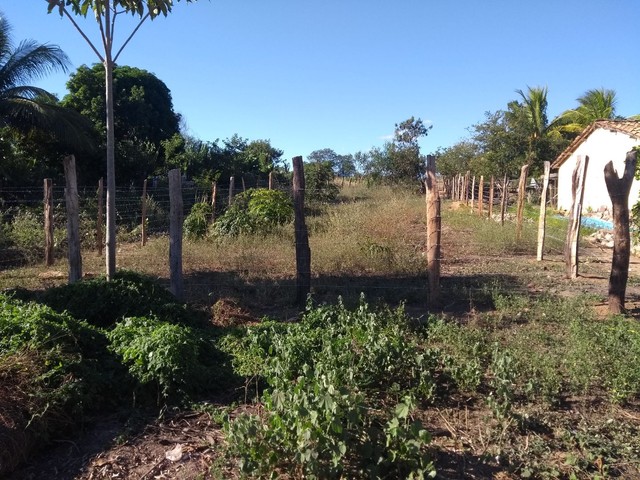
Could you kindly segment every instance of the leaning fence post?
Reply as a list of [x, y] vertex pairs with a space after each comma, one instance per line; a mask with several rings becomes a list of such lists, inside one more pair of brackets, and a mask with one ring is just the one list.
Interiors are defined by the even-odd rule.
[[77, 187], [77, 182], [75, 160], [74, 155], [67, 155], [63, 161], [66, 184], [65, 192], [67, 223], [68, 256], [69, 266], [69, 283], [74, 283], [82, 278], [82, 264], [79, 227], [79, 197]]
[[482, 174], [479, 179], [478, 190], [478, 212], [481, 217], [483, 214], [484, 204], [484, 200], [483, 196], [484, 192], [484, 177]]
[[501, 226], [504, 226], [506, 210], [508, 194], [508, 187], [509, 181], [506, 173], [504, 176], [500, 208], [501, 208], [500, 216]]
[[550, 161], [544, 161], [544, 172], [543, 185], [541, 193], [540, 208], [538, 229], [537, 250], [537, 261], [543, 261], [543, 252], [545, 239], [546, 221], [546, 214], [547, 192], [549, 183], [550, 167]]
[[170, 200], [170, 246], [169, 250], [170, 276], [170, 291], [179, 299], [183, 298], [182, 256], [182, 242], [183, 210], [183, 203], [181, 185], [181, 176], [179, 168], [168, 171], [169, 180]]
[[578, 249], [579, 237], [584, 191], [584, 182], [588, 166], [589, 158], [588, 156], [583, 157], [578, 155], [576, 164], [572, 178], [572, 199], [571, 216], [566, 238], [564, 254], [566, 267], [566, 274], [567, 278], [574, 279], [578, 277]]
[[301, 156], [297, 156], [292, 159], [293, 167], [293, 194], [295, 214], [294, 222], [295, 234], [296, 260], [296, 302], [302, 309], [305, 305], [307, 296], [310, 292], [311, 264], [311, 255], [308, 238], [308, 233], [305, 221], [304, 210], [305, 184], [303, 161]]
[[440, 238], [441, 232], [440, 199], [437, 184], [436, 173], [435, 156], [429, 154], [427, 157], [425, 187], [426, 185], [427, 233], [427, 253], [426, 251], [429, 288], [429, 292], [428, 305], [433, 306], [438, 304], [440, 300]]

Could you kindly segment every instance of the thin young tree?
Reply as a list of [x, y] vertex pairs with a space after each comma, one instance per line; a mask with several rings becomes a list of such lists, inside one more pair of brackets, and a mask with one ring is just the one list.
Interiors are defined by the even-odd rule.
[[[57, 10], [61, 16], [67, 18], [91, 48], [105, 68], [107, 164], [106, 247], [106, 273], [107, 279], [112, 279], [115, 273], [116, 261], [115, 188], [115, 158], [113, 70], [116, 61], [123, 50], [144, 22], [148, 19], [152, 20], [160, 15], [166, 16], [172, 9], [174, 0], [45, 0], [48, 4], [48, 13]], [[131, 14], [139, 18], [139, 22], [126, 38], [119, 48], [115, 50], [114, 39], [116, 20], [120, 14]], [[102, 42], [102, 48], [98, 48], [89, 38], [74, 19], [74, 15], [87, 16], [91, 10], [97, 22]], [[184, 0], [188, 3], [196, 0]]]

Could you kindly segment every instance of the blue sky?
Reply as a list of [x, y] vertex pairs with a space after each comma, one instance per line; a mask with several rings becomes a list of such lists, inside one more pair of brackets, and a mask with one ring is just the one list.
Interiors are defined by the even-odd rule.
[[[394, 125], [413, 115], [434, 126], [422, 143], [423, 154], [451, 145], [468, 136], [467, 128], [483, 120], [485, 112], [506, 108], [508, 102], [517, 98], [516, 89], [526, 90], [527, 86], [548, 86], [549, 118], [577, 105], [575, 99], [588, 89], [605, 87], [617, 91], [619, 115], [628, 116], [640, 113], [640, 62], [638, 58], [640, 10], [639, 0], [439, 0], [200, 0], [195, 3], [176, 2], [170, 16], [145, 23], [121, 55], [118, 63], [146, 69], [157, 75], [171, 89], [175, 111], [182, 113], [191, 134], [205, 141], [229, 137], [235, 133], [250, 139], [268, 139], [289, 158], [327, 147], [343, 155], [381, 145], [393, 134]], [[45, 0], [1, 0], [0, 9], [12, 25], [14, 42], [27, 38], [59, 45], [69, 56], [74, 68], [98, 60], [69, 22], [54, 13], [47, 15]], [[68, 74], [55, 74], [37, 84], [63, 97]], [[80, 25], [97, 41], [97, 26], [91, 18]], [[117, 26], [121, 43], [132, 27], [131, 19]]]

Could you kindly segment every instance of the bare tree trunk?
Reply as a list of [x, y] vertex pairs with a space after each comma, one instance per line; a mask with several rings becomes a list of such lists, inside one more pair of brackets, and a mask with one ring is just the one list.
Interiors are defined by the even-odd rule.
[[584, 182], [588, 166], [589, 156], [582, 157], [580, 154], [577, 158], [576, 166], [573, 172], [572, 181], [572, 201], [571, 216], [566, 238], [564, 256], [565, 256], [566, 272], [567, 278], [574, 279], [578, 277], [578, 263], [579, 265], [578, 252], [579, 237], [584, 191]]
[[[116, 187], [115, 176], [115, 138], [113, 72], [113, 62], [111, 56], [111, 46], [105, 46], [105, 56], [104, 63], [106, 80], [105, 84], [106, 106], [107, 162], [107, 172], [106, 239], [106, 274], [107, 280], [111, 280], [115, 274], [116, 266], [116, 217], [115, 194]], [[109, 9], [106, 7], [105, 12], [106, 25], [110, 28]]]
[[179, 299], [183, 299], [182, 254], [182, 236], [183, 218], [184, 214], [183, 209], [183, 203], [181, 185], [181, 175], [179, 169], [174, 169], [168, 172], [169, 179], [170, 199], [170, 246], [169, 255], [171, 292]]
[[53, 213], [52, 188], [52, 179], [44, 179], [44, 221], [45, 243], [45, 262], [46, 266], [51, 266], [54, 262], [54, 236]]
[[526, 190], [526, 180], [528, 173], [529, 166], [524, 164], [521, 168], [521, 172], [519, 182], [518, 191], [518, 195], [516, 227], [516, 240], [521, 241], [523, 222], [524, 201]]
[[311, 266], [311, 255], [308, 238], [308, 233], [305, 221], [304, 209], [305, 183], [303, 162], [301, 156], [297, 156], [292, 159], [293, 165], [293, 192], [295, 215], [294, 223], [295, 233], [296, 259], [296, 303], [300, 308], [304, 308], [307, 297], [310, 292]]
[[550, 162], [546, 161], [544, 163], [544, 174], [543, 185], [541, 193], [539, 220], [538, 230], [537, 249], [537, 261], [543, 261], [543, 254], [545, 238], [546, 224], [546, 214], [547, 192], [549, 183], [550, 167]]
[[440, 199], [437, 185], [435, 156], [429, 155], [427, 158], [426, 181], [425, 179], [426, 193], [427, 233], [427, 264], [429, 287], [428, 305], [435, 306], [440, 303], [440, 240], [441, 230]]
[[605, 181], [612, 202], [613, 210], [614, 236], [614, 245], [609, 283], [608, 302], [610, 313], [615, 314], [622, 313], [625, 308], [625, 297], [628, 278], [631, 248], [630, 243], [630, 223], [628, 201], [630, 190], [634, 177], [637, 159], [636, 151], [627, 152], [625, 163], [625, 169], [622, 178], [618, 178], [618, 173], [614, 168], [612, 160], [604, 168]]
[[72, 154], [65, 157], [63, 162], [66, 182], [65, 196], [66, 202], [68, 251], [69, 271], [69, 283], [74, 283], [82, 278], [82, 264], [79, 227], [79, 197], [77, 187], [77, 181], [75, 163], [75, 158]]
[[97, 208], [96, 231], [96, 244], [98, 256], [102, 256], [104, 244], [103, 238], [104, 210], [104, 197], [103, 199], [104, 191], [103, 178], [100, 178], [98, 183], [97, 198]]

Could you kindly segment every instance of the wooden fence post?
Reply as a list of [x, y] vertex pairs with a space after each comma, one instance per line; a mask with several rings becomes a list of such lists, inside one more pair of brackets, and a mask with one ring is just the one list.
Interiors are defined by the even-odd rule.
[[293, 167], [293, 194], [295, 214], [294, 224], [295, 232], [296, 262], [296, 303], [300, 308], [304, 308], [307, 297], [310, 292], [311, 264], [311, 255], [308, 238], [308, 233], [305, 221], [304, 209], [305, 183], [303, 161], [301, 156], [297, 156], [292, 159]]
[[484, 177], [482, 174], [479, 179], [478, 190], [478, 212], [481, 217], [483, 215], [483, 211], [484, 205], [483, 206], [484, 181]]
[[463, 188], [463, 192], [464, 200], [465, 204], [468, 204], [468, 195], [469, 181], [470, 173], [471, 172], [467, 171], [464, 177]]
[[501, 209], [500, 216], [501, 225], [504, 226], [505, 220], [506, 209], [508, 196], [508, 187], [509, 181], [506, 174], [504, 175], [501, 202], [501, 206], [500, 204]]
[[147, 179], [145, 179], [143, 183], [142, 197], [141, 202], [142, 217], [141, 230], [141, 245], [144, 246], [146, 245], [147, 235], [146, 226], [147, 204], [146, 198], [147, 194]]
[[619, 178], [611, 160], [604, 168], [605, 181], [612, 202], [614, 231], [614, 244], [611, 271], [609, 281], [608, 300], [609, 312], [613, 314], [623, 313], [625, 306], [625, 299], [629, 268], [631, 250], [630, 237], [630, 223], [628, 199], [636, 168], [637, 153], [635, 150], [627, 153], [625, 160], [625, 168], [623, 177]]
[[170, 200], [170, 246], [169, 250], [170, 276], [170, 290], [176, 298], [182, 299], [184, 293], [183, 288], [182, 265], [182, 237], [183, 215], [184, 217], [181, 183], [181, 176], [179, 168], [168, 171], [169, 180]]
[[539, 219], [537, 245], [537, 261], [543, 261], [543, 252], [545, 239], [546, 221], [546, 212], [547, 194], [549, 182], [550, 170], [550, 161], [544, 161], [544, 172], [543, 185], [541, 193]]
[[74, 283], [82, 278], [82, 264], [80, 240], [79, 225], [79, 197], [77, 187], [77, 182], [75, 160], [74, 155], [67, 155], [63, 161], [65, 178], [66, 182], [65, 194], [67, 223], [68, 256], [69, 266], [69, 283]]
[[471, 192], [470, 209], [472, 213], [474, 211], [475, 191], [475, 179], [476, 181], [475, 174], [472, 179], [471, 190]]
[[268, 189], [271, 190], [273, 189], [273, 171], [271, 171], [269, 172], [268, 181]]
[[232, 175], [230, 178], [229, 189], [228, 206], [231, 206], [233, 200], [234, 190], [234, 178]]
[[584, 190], [584, 182], [588, 166], [589, 157], [578, 155], [576, 164], [572, 178], [572, 199], [571, 216], [566, 238], [564, 255], [566, 267], [566, 274], [567, 278], [574, 279], [578, 277], [578, 248]]
[[96, 231], [96, 244], [98, 256], [102, 256], [104, 244], [103, 242], [104, 210], [104, 201], [103, 197], [104, 191], [104, 185], [103, 178], [100, 178], [98, 183], [97, 198], [97, 208]]
[[54, 233], [53, 216], [52, 183], [52, 179], [48, 178], [44, 180], [44, 221], [45, 243], [45, 262], [46, 266], [51, 266], [54, 262]]
[[495, 190], [495, 182], [494, 177], [492, 174], [490, 181], [489, 197], [488, 212], [488, 217], [491, 219], [493, 215], [493, 206]]
[[521, 172], [519, 181], [518, 192], [517, 210], [516, 229], [516, 240], [521, 241], [523, 222], [523, 216], [525, 199], [526, 187], [526, 181], [528, 173], [529, 166], [524, 164], [521, 168]]
[[426, 186], [427, 237], [426, 251], [429, 288], [428, 304], [435, 307], [440, 301], [440, 245], [441, 229], [440, 200], [437, 183], [436, 172], [435, 156], [429, 154], [427, 157], [425, 186]]
[[216, 208], [217, 186], [217, 182], [214, 181], [212, 184], [212, 194], [211, 203], [212, 209], [211, 224], [215, 223], [216, 215]]

